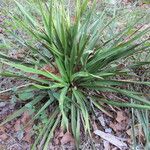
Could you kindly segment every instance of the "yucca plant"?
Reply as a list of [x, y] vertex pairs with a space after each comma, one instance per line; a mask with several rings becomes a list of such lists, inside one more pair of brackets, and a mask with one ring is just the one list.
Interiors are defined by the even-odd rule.
[[[145, 110], [136, 110], [132, 116], [133, 122], [133, 133], [132, 133], [134, 136], [133, 135], [134, 147], [135, 150], [137, 146], [138, 148], [138, 145], [142, 145], [142, 148], [148, 150], [150, 147], [150, 139], [149, 124], [150, 124], [149, 121], [149, 111]], [[141, 136], [145, 137], [142, 140]], [[137, 120], [134, 119], [137, 117]]]
[[[93, 2], [93, 5], [88, 6], [88, 0], [77, 0], [74, 10], [71, 11], [67, 5], [61, 1], [57, 2], [52, 0], [45, 2], [38, 0], [33, 2], [29, 1], [29, 7], [35, 12], [31, 12], [23, 7], [19, 2], [15, 1], [16, 4], [20, 11], [16, 14], [10, 13], [15, 29], [22, 30], [28, 35], [30, 40], [26, 40], [17, 35], [12, 31], [10, 31], [17, 41], [24, 45], [30, 53], [24, 60], [14, 59], [0, 53], [1, 61], [4, 64], [14, 68], [13, 70], [1, 72], [1, 76], [25, 79], [31, 82], [16, 89], [24, 95], [19, 96], [25, 100], [26, 104], [0, 124], [2, 125], [21, 115], [25, 111], [34, 109], [34, 114], [32, 121], [39, 118], [40, 114], [50, 107], [52, 110], [48, 115], [48, 119], [39, 135], [36, 139], [32, 149], [36, 149], [37, 144], [43, 139], [45, 144], [42, 149], [46, 150], [56, 128], [61, 128], [72, 133], [76, 141], [77, 148], [79, 148], [81, 125], [83, 126], [85, 134], [91, 135], [92, 128], [90, 116], [93, 112], [93, 107], [99, 109], [112, 118], [111, 114], [105, 109], [108, 104], [114, 106], [138, 108], [139, 109], [150, 109], [150, 102], [143, 97], [142, 94], [134, 91], [125, 90], [127, 84], [139, 84], [150, 85], [150, 82], [144, 82], [129, 80], [126, 79], [134, 75], [130, 73], [130, 68], [135, 67], [137, 63], [122, 67], [117, 63], [123, 58], [127, 58], [141, 51], [149, 50], [149, 46], [148, 39], [140, 41], [141, 37], [149, 31], [149, 27], [139, 32], [140, 28], [133, 32], [133, 28], [137, 22], [132, 23], [115, 35], [109, 36], [107, 34], [111, 23], [115, 21], [115, 18], [108, 18], [104, 11], [98, 14], [95, 13], [95, 9], [96, 1]], [[133, 104], [127, 101], [125, 102], [120, 102], [109, 96], [109, 93], [113, 93], [127, 98], [136, 100], [138, 102]], [[123, 80], [119, 79], [119, 77], [126, 78]], [[146, 64], [149, 62], [142, 62], [141, 64]], [[33, 96], [30, 92], [35, 91]]]

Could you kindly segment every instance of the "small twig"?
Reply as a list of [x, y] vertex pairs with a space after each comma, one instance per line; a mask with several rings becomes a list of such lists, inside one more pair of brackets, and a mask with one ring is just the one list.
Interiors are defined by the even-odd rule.
[[[18, 86], [18, 87], [15, 88], [18, 90], [20, 88], [26, 87], [34, 84], [32, 83], [28, 83], [28, 84]], [[2, 91], [0, 91], [0, 95], [1, 94], [12, 91], [13, 89], [14, 88], [10, 88]]]

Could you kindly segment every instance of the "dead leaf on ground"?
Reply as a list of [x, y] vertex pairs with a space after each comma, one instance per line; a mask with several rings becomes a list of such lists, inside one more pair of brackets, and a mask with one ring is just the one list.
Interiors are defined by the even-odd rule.
[[128, 127], [129, 122], [129, 118], [124, 111], [117, 111], [117, 114], [116, 121], [112, 122], [111, 121], [109, 126], [116, 132], [125, 131], [126, 131]]
[[21, 124], [20, 120], [17, 120], [15, 123], [14, 127], [15, 131], [17, 131], [21, 130]]
[[102, 132], [104, 131], [97, 130], [95, 131], [94, 132], [94, 133], [107, 141], [114, 145], [120, 149], [127, 148], [127, 144], [121, 141], [120, 138], [117, 137], [108, 133]]
[[55, 136], [54, 141], [56, 145], [60, 144], [60, 138], [61, 140], [64, 135], [64, 133], [63, 129], [60, 129], [55, 132]]
[[3, 141], [7, 140], [8, 138], [7, 134], [5, 133], [1, 135], [0, 134], [0, 139]]
[[32, 125], [30, 125], [26, 127], [25, 126], [24, 131], [27, 133], [31, 133], [32, 129]]
[[22, 123], [25, 124], [31, 119], [29, 112], [28, 113], [27, 111], [23, 113], [21, 120]]
[[118, 123], [119, 121], [119, 123], [128, 119], [128, 118], [123, 111], [118, 111], [117, 114], [117, 118], [116, 119]]
[[126, 122], [122, 123], [113, 123], [111, 122], [109, 126], [116, 132], [121, 131], [125, 131], [128, 125]]
[[0, 99], [3, 100], [9, 100], [10, 99], [10, 95], [4, 94], [2, 94], [4, 95], [0, 94]]
[[60, 140], [64, 135], [64, 133], [62, 129], [59, 130], [58, 129], [55, 133], [55, 136], [54, 141], [55, 145], [59, 145], [60, 144]]
[[71, 133], [70, 132], [66, 132], [62, 138], [61, 140], [61, 144], [64, 144], [62, 145], [69, 143], [72, 145], [76, 144], [75, 143], [75, 141]]
[[4, 126], [0, 126], [0, 133], [3, 132], [1, 133], [5, 132], [5, 127]]
[[25, 136], [23, 138], [23, 140], [29, 143], [32, 143], [32, 137], [30, 133], [29, 133], [25, 134]]
[[61, 129], [57, 132], [56, 133], [56, 137], [58, 138], [62, 138], [64, 135], [64, 133], [62, 129]]

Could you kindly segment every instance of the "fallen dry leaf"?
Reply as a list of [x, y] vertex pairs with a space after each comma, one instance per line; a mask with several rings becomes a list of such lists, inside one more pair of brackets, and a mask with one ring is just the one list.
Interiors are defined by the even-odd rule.
[[61, 144], [64, 144], [62, 145], [69, 143], [72, 145], [76, 144], [75, 143], [74, 139], [71, 133], [70, 132], [66, 132], [62, 138], [61, 140]]
[[23, 140], [29, 143], [32, 143], [32, 137], [29, 133], [27, 134], [23, 137]]
[[55, 136], [54, 141], [55, 145], [59, 145], [60, 144], [60, 140], [64, 135], [64, 133], [62, 129], [59, 130], [58, 129], [55, 133]]
[[32, 130], [32, 125], [29, 125], [25, 127], [24, 130], [26, 133], [30, 133]]
[[14, 127], [15, 131], [17, 131], [21, 130], [21, 124], [20, 120], [17, 120], [15, 123]]
[[5, 133], [1, 135], [0, 134], [0, 139], [3, 141], [7, 140], [8, 138], [7, 134]]
[[25, 135], [23, 138], [24, 141], [31, 143], [31, 139], [32, 135], [31, 137], [32, 127], [32, 123], [31, 123], [27, 125], [28, 122], [30, 121], [31, 117], [29, 113], [30, 112], [24, 112], [23, 116], [21, 120], [21, 121], [25, 128], [24, 127]]
[[25, 111], [27, 112], [24, 112], [22, 117], [21, 120], [22, 123], [25, 124], [31, 119], [29, 112]]
[[56, 134], [57, 138], [62, 138], [64, 135], [64, 133], [62, 129], [60, 129]]
[[9, 100], [10, 99], [10, 95], [4, 94], [5, 95], [0, 94], [0, 99], [3, 100]]
[[1, 133], [5, 132], [5, 127], [4, 126], [0, 126], [0, 133], [3, 132]]
[[122, 123], [113, 123], [111, 122], [109, 126], [116, 132], [119, 131], [125, 131], [128, 124], [126, 122]]
[[116, 119], [118, 123], [119, 121], [119, 123], [128, 119], [128, 117], [124, 115], [126, 114], [122, 111], [118, 111], [117, 114], [117, 118]]
[[102, 132], [104, 131], [97, 130], [95, 131], [94, 132], [94, 133], [107, 141], [114, 145], [120, 149], [127, 148], [127, 144], [121, 141], [120, 138], [117, 137], [108, 133]]

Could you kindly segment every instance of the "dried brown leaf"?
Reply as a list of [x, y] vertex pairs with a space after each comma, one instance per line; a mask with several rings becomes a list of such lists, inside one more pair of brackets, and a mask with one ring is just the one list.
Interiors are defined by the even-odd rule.
[[23, 138], [23, 140], [29, 143], [32, 143], [32, 137], [30, 133], [26, 134]]
[[0, 126], [0, 133], [3, 132], [1, 133], [5, 132], [5, 127], [4, 126]]
[[113, 123], [111, 122], [109, 126], [116, 132], [118, 131], [122, 131], [126, 130], [126, 128], [128, 124], [125, 123], [127, 122], [121, 123]]
[[17, 131], [21, 130], [21, 124], [20, 120], [17, 120], [15, 123], [14, 127], [15, 131]]
[[66, 132], [62, 138], [61, 140], [61, 144], [64, 144], [62, 145], [69, 143], [72, 145], [76, 144], [75, 143], [74, 139], [71, 133], [70, 132]]
[[128, 119], [128, 117], [124, 115], [126, 114], [122, 111], [118, 111], [117, 114], [117, 118], [116, 119], [118, 123], [119, 121], [119, 123]]
[[8, 138], [7, 134], [5, 133], [1, 135], [0, 134], [0, 138], [2, 141], [6, 141]]
[[24, 112], [22, 117], [21, 120], [22, 123], [25, 124], [31, 119], [29, 112], [25, 111], [27, 112]]

